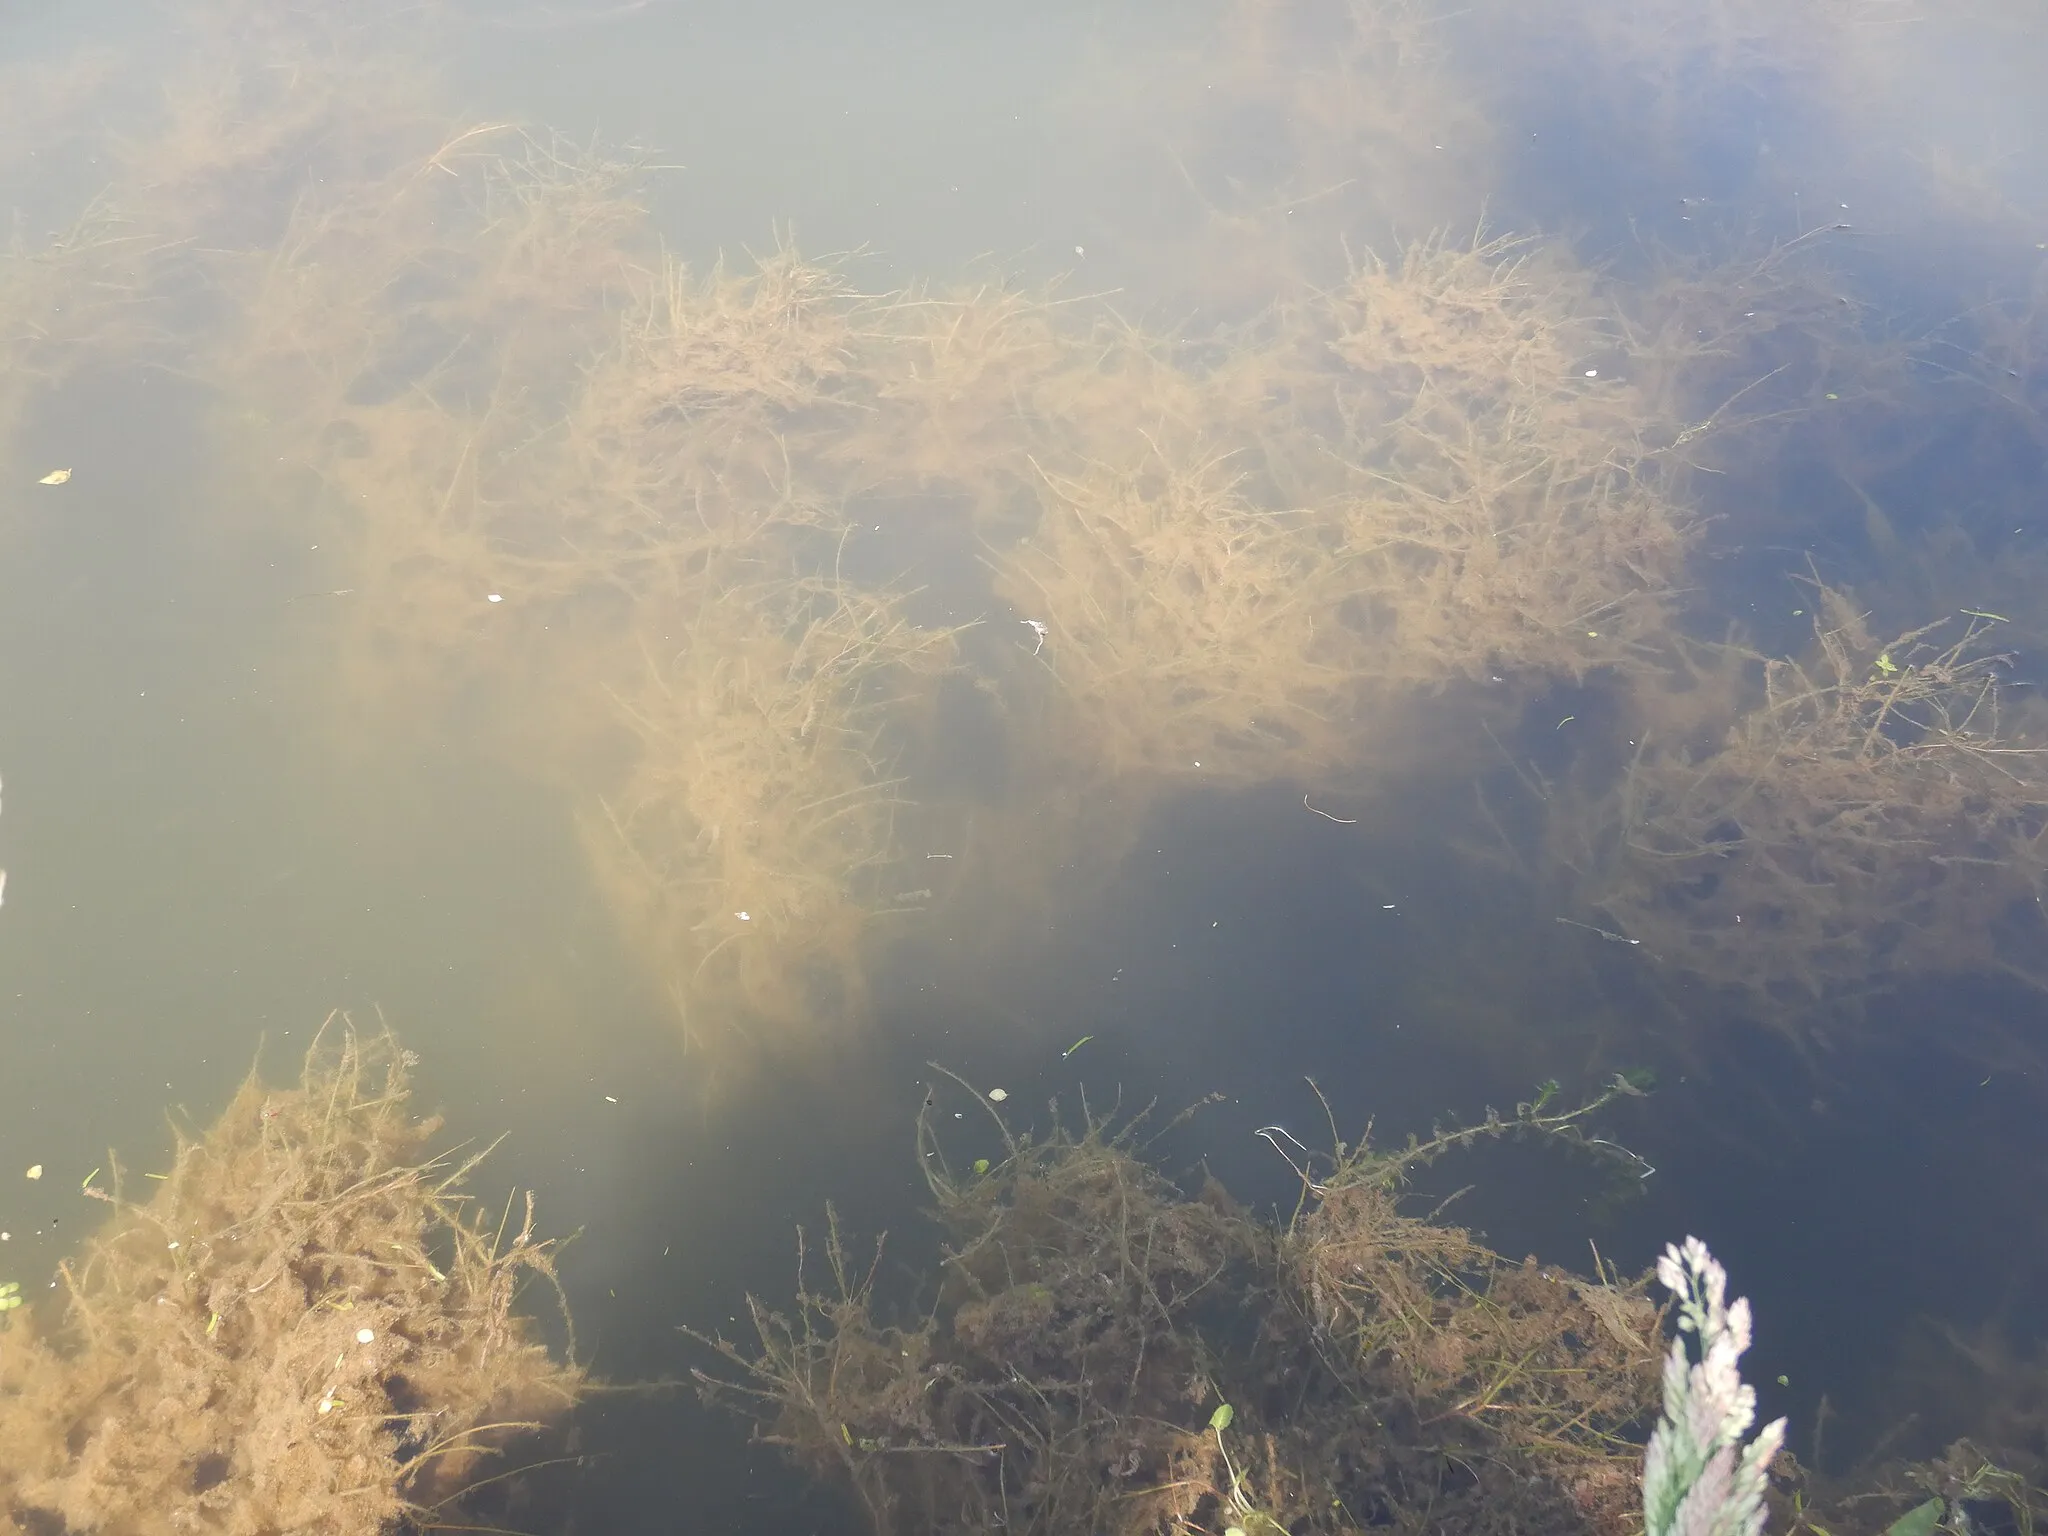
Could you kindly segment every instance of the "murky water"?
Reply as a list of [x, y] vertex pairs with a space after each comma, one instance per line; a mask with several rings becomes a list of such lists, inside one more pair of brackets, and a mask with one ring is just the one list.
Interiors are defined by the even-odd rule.
[[392, 1024], [455, 1139], [505, 1136], [478, 1190], [534, 1189], [592, 1373], [636, 1388], [581, 1409], [570, 1461], [535, 1474], [529, 1529], [817, 1530], [853, 1518], [693, 1398], [690, 1328], [736, 1330], [745, 1293], [788, 1296], [797, 1225], [892, 1231], [905, 1295], [934, 1250], [912, 1129], [935, 1059], [1005, 1093], [1021, 1124], [1048, 1099], [1217, 1104], [1162, 1145], [1262, 1207], [1299, 1193], [1259, 1126], [1328, 1138], [1311, 1077], [1345, 1124], [1387, 1140], [1641, 1067], [1659, 1084], [1600, 1123], [1655, 1171], [1620, 1187], [1584, 1160], [1504, 1147], [1428, 1176], [1503, 1253], [1578, 1266], [1589, 1243], [1630, 1272], [1689, 1230], [1728, 1258], [1762, 1319], [1752, 1375], [1801, 1436], [1826, 1397], [1842, 1459], [1921, 1406], [1919, 1451], [1985, 1428], [1921, 1348], [1930, 1321], [2037, 1361], [2048, 967], [2042, 488], [2048, 457], [2048, 180], [2036, 79], [2048, 38], [2028, 12], [1578, 5], [1562, 13], [1361, 5], [762, 8], [642, 3], [366, 7], [343, 16], [226, 4], [0, 14], [0, 190], [15, 242], [0, 268], [0, 981], [0, 1275], [38, 1297], [101, 1214], [80, 1185], [166, 1155], [165, 1110], [203, 1127], [255, 1062], [284, 1077], [331, 1009]]

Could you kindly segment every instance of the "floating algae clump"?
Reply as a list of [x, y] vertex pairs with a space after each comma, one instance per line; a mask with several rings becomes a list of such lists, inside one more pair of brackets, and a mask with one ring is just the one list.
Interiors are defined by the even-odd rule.
[[407, 1112], [407, 1071], [413, 1060], [386, 1033], [364, 1038], [338, 1018], [318, 1037], [296, 1088], [270, 1092], [252, 1075], [204, 1137], [180, 1136], [170, 1168], [142, 1205], [111, 1193], [112, 1216], [80, 1259], [61, 1268], [62, 1316], [45, 1330], [31, 1307], [14, 1314], [0, 1349], [0, 1508], [21, 1527], [82, 1533], [291, 1531], [329, 1536], [367, 1536], [447, 1505], [474, 1478], [478, 1461], [574, 1401], [581, 1372], [554, 1360], [513, 1307], [523, 1277], [553, 1281], [551, 1245], [532, 1236], [531, 1200], [518, 1231], [470, 1213], [459, 1188], [482, 1154], [457, 1161], [423, 1151], [439, 1124]]

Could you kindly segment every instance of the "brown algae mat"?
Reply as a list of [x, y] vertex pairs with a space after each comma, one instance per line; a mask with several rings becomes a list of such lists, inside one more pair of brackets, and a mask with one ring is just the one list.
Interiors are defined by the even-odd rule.
[[408, 1108], [408, 1073], [415, 1060], [385, 1032], [360, 1034], [338, 1015], [318, 1035], [295, 1087], [269, 1090], [252, 1072], [216, 1123], [198, 1138], [180, 1132], [167, 1173], [148, 1175], [135, 1201], [119, 1177], [99, 1195], [113, 1209], [82, 1255], [62, 1266], [52, 1300], [8, 1313], [0, 1342], [0, 1508], [19, 1528], [77, 1533], [288, 1531], [343, 1536], [437, 1522], [465, 1488], [502, 1473], [492, 1459], [512, 1441], [565, 1411], [581, 1391], [581, 1370], [554, 1358], [515, 1302], [532, 1278], [556, 1291], [551, 1242], [534, 1237], [531, 1195], [523, 1212], [477, 1209], [462, 1188], [484, 1154], [429, 1153], [439, 1123]]

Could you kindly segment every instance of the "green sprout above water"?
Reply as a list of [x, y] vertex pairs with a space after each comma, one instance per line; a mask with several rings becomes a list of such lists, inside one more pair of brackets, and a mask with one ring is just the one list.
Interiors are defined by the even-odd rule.
[[0, 1317], [23, 1305], [23, 1301], [18, 1283], [14, 1282], [0, 1283]]

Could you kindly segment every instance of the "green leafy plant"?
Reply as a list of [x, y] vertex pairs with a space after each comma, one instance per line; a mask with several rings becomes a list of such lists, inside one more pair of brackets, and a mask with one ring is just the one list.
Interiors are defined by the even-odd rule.
[[1289, 1536], [1285, 1527], [1257, 1507], [1246, 1494], [1236, 1464], [1232, 1461], [1224, 1441], [1224, 1432], [1234, 1423], [1234, 1408], [1226, 1402], [1219, 1405], [1212, 1414], [1209, 1424], [1230, 1481], [1229, 1514], [1231, 1523], [1226, 1527], [1225, 1536]]
[[1947, 1508], [1947, 1501], [1939, 1497], [1929, 1499], [1909, 1510], [1888, 1526], [1884, 1536], [1931, 1536], [1938, 1527]]

